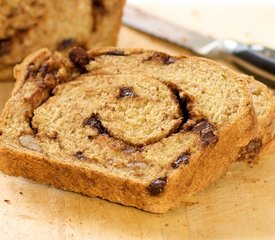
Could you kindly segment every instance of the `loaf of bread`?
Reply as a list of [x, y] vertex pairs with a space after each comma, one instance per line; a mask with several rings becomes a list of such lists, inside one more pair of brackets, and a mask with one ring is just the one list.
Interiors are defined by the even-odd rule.
[[87, 49], [102, 46], [114, 46], [117, 38], [124, 0], [34, 0], [0, 0], [0, 80], [7, 80], [12, 78], [12, 68], [30, 53], [43, 47], [47, 47], [51, 50], [65, 51], [74, 46], [81, 46]]
[[105, 199], [151, 212], [162, 213], [175, 206], [185, 197], [193, 194], [203, 189], [222, 175], [231, 163], [237, 158], [241, 148], [246, 146], [255, 135], [257, 123], [256, 117], [247, 84], [242, 76], [215, 62], [197, 57], [178, 57], [152, 51], [109, 48], [87, 52], [81, 48], [73, 48], [67, 58], [43, 48], [29, 56], [14, 70], [16, 81], [12, 96], [6, 104], [1, 117], [0, 128], [0, 170], [9, 175], [22, 176], [43, 183], [51, 184], [55, 187]]
[[245, 76], [245, 80], [248, 82], [249, 88], [252, 98], [255, 109], [258, 124], [257, 129], [255, 135], [248, 145], [240, 149], [240, 154], [238, 160], [243, 160], [249, 163], [257, 163], [260, 155], [268, 149], [275, 135], [275, 98], [274, 93], [263, 84], [257, 81], [252, 77]]

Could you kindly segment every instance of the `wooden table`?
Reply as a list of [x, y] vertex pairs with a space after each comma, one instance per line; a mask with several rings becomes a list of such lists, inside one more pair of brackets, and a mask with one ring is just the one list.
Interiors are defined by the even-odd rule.
[[[234, 163], [226, 176], [203, 192], [193, 197], [187, 205], [181, 205], [165, 214], [151, 214], [132, 208], [119, 205], [95, 198], [90, 198], [77, 194], [59, 190], [20, 178], [10, 177], [0, 173], [0, 240], [28, 240], [91, 239], [115, 239], [211, 239], [275, 239], [275, 143], [272, 152], [263, 156], [259, 164], [252, 167], [242, 163]], [[189, 6], [181, 7], [154, 6], [154, 11], [158, 14], [174, 20], [173, 16], [195, 29], [219, 36], [229, 36], [246, 41], [260, 41], [275, 48], [275, 32], [267, 32], [271, 24], [275, 19], [274, 13], [275, 7], [265, 6], [242, 7], [250, 12], [244, 17], [241, 7], [219, 7]], [[119, 45], [125, 47], [138, 47], [151, 48], [166, 51], [173, 54], [183, 53], [191, 54], [184, 50], [153, 38], [123, 27], [120, 36]], [[9, 96], [13, 86], [12, 82], [0, 83], [0, 109], [2, 109], [5, 101]], [[248, 24], [245, 33], [241, 30], [245, 27], [239, 23]], [[174, 14], [167, 14], [170, 10]]]

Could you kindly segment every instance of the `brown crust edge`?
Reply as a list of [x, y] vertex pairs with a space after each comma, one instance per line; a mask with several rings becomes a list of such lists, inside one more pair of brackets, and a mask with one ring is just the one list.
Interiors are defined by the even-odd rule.
[[[148, 182], [144, 184], [132, 181], [126, 178], [116, 176], [111, 174], [99, 172], [94, 169], [85, 168], [71, 163], [62, 162], [42, 156], [36, 153], [32, 154], [27, 151], [23, 152], [7, 146], [0, 146], [0, 170], [8, 175], [15, 176], [21, 176], [35, 181], [40, 183], [52, 185], [57, 188], [83, 194], [90, 197], [99, 197], [109, 201], [122, 204], [126, 206], [133, 206], [139, 209], [154, 213], [164, 213], [176, 205], [181, 200], [175, 192], [183, 192], [190, 183], [184, 183], [185, 186], [177, 181], [170, 181], [165, 188], [165, 193], [158, 196], [152, 196], [147, 192]], [[180, 173], [184, 178], [185, 171]]]

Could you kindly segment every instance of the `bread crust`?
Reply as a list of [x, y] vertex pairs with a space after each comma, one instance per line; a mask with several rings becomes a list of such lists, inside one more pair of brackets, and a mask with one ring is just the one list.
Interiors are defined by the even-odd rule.
[[[51, 97], [52, 83], [44, 82], [47, 74], [41, 80], [40, 70], [35, 77], [31, 77], [29, 70], [29, 64], [55, 66], [54, 85], [62, 88], [68, 86], [67, 82], [74, 82], [80, 75], [78, 67], [67, 59], [56, 53], [52, 53], [46, 49], [42, 49], [26, 58], [23, 63], [15, 67], [15, 77], [17, 81], [11, 98], [7, 103], [3, 112], [0, 124], [1, 137], [0, 135], [0, 169], [6, 174], [25, 177], [43, 183], [50, 184], [59, 188], [84, 194], [92, 197], [96, 196], [128, 206], [133, 206], [146, 211], [157, 213], [162, 213], [175, 206], [186, 197], [200, 191], [221, 176], [235, 159], [241, 147], [245, 146], [254, 135], [257, 123], [251, 98], [246, 82], [232, 71], [212, 61], [194, 57], [176, 57], [157, 52], [134, 49], [105, 48], [97, 51], [88, 52], [89, 59], [93, 60], [85, 68], [92, 77], [107, 78], [112, 75], [117, 77], [117, 67], [121, 74], [127, 74], [127, 71], [134, 71], [130, 66], [135, 63], [139, 72], [139, 66], [148, 65], [142, 61], [155, 57], [149, 69], [154, 66], [158, 69], [166, 68], [165, 62], [171, 62], [173, 69], [188, 68], [189, 61], [199, 67], [204, 64], [222, 72], [225, 78], [232, 78], [242, 98], [241, 102], [242, 110], [238, 110], [238, 115], [232, 120], [228, 119], [225, 124], [216, 123], [217, 127], [198, 116], [193, 115], [199, 111], [199, 103], [195, 100], [192, 106], [194, 113], [190, 112], [191, 119], [183, 124], [184, 129], [180, 132], [171, 135], [175, 144], [183, 139], [191, 140], [182, 145], [190, 146], [189, 150], [179, 150], [191, 155], [190, 161], [175, 168], [166, 164], [174, 160], [174, 156], [166, 160], [160, 155], [160, 162], [165, 161], [162, 170], [151, 173], [149, 168], [144, 177], [135, 177], [116, 173], [109, 169], [103, 170], [83, 162], [72, 160], [69, 154], [67, 160], [56, 152], [52, 155], [50, 151], [45, 150], [44, 145], [36, 146], [36, 141], [20, 145], [20, 138], [22, 131], [31, 139], [36, 139], [35, 134], [22, 114], [22, 109], [27, 109], [30, 113], [27, 117], [31, 117], [31, 113]], [[115, 61], [121, 57], [133, 57], [125, 69]], [[144, 70], [146, 76], [158, 79], [156, 75], [150, 75], [150, 71]], [[20, 104], [19, 111], [14, 111], [15, 103]], [[164, 147], [168, 137], [159, 141]], [[202, 129], [196, 125], [202, 124], [207, 126]], [[101, 136], [99, 141], [105, 141], [106, 136]], [[145, 151], [150, 151], [150, 147], [145, 146]], [[157, 180], [157, 184], [152, 187], [152, 183]], [[110, 144], [106, 139], [106, 145]], [[111, 60], [113, 65], [108, 64]], [[39, 90], [38, 95], [34, 94]], [[168, 80], [168, 75], [164, 77]], [[158, 155], [156, 151], [153, 155]]]

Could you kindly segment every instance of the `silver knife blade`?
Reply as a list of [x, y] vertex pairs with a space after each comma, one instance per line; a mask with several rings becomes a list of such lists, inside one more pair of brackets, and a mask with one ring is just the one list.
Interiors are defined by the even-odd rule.
[[205, 55], [209, 54], [212, 50], [216, 48], [219, 43], [215, 38], [208, 36], [203, 35], [193, 31], [174, 24], [152, 15], [144, 11], [126, 4], [124, 9], [124, 13], [122, 19], [123, 23], [128, 26], [141, 31], [162, 39], [191, 50], [196, 53], [200, 55]]

